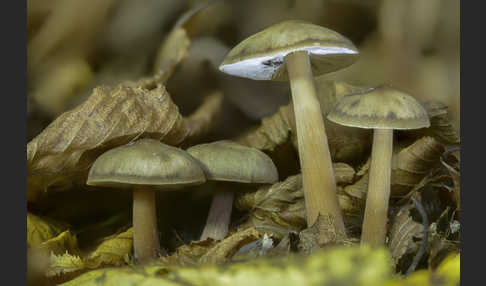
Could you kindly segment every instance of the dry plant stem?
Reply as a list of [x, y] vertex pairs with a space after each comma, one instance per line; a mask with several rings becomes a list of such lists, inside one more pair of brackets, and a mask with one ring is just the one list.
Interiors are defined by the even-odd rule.
[[208, 238], [212, 238], [217, 240], [221, 240], [227, 235], [229, 227], [231, 217], [234, 195], [232, 192], [220, 191], [214, 195], [211, 204], [208, 216], [205, 227], [202, 233], [200, 240], [205, 240]]
[[384, 246], [386, 234], [387, 216], [390, 193], [390, 185], [393, 143], [393, 129], [375, 129], [374, 132], [369, 180], [365, 211], [361, 239], [361, 244], [368, 244], [374, 247]]
[[312, 226], [317, 219], [319, 214], [329, 217], [330, 221], [335, 222], [333, 227], [336, 232], [345, 235], [345, 230], [342, 215], [338, 203], [335, 178], [322, 115], [319, 102], [317, 99], [313, 76], [307, 52], [301, 51], [288, 54], [285, 59], [289, 76], [296, 123], [297, 133], [298, 148], [303, 179], [303, 185], [307, 218], [307, 225]]
[[157, 225], [155, 191], [138, 186], [133, 191], [133, 241], [135, 257], [139, 263], [145, 263], [159, 256], [160, 248]]

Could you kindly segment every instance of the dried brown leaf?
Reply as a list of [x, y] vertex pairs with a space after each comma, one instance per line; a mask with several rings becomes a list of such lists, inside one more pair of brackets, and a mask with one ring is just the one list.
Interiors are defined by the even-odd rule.
[[154, 69], [154, 73], [160, 75], [160, 82], [165, 84], [170, 77], [174, 72], [177, 65], [181, 63], [183, 59], [188, 55], [189, 46], [191, 41], [187, 32], [185, 28], [179, 27], [175, 27], [168, 35], [160, 47], [157, 53], [157, 57], [155, 61]]
[[[243, 211], [249, 211], [249, 220], [244, 224], [249, 226], [266, 227], [283, 227], [289, 231], [300, 231], [306, 227], [306, 221], [304, 197], [302, 186], [302, 177], [300, 174], [288, 177], [285, 181], [277, 183], [271, 186], [264, 186], [255, 192], [239, 194], [236, 199], [235, 204], [237, 208]], [[349, 196], [342, 191], [338, 193], [338, 199], [341, 207], [346, 215], [360, 213], [363, 204], [358, 200]], [[335, 171], [336, 181], [338, 185], [350, 183], [354, 175], [354, 169], [348, 165], [343, 163], [334, 163], [333, 166]]]
[[220, 264], [228, 262], [235, 253], [243, 246], [254, 241], [258, 240], [262, 234], [254, 228], [249, 228], [242, 230], [238, 230], [218, 243], [213, 247], [205, 254], [200, 258], [199, 263], [206, 264], [206, 263], [213, 264]]
[[412, 248], [415, 242], [413, 240], [414, 237], [418, 237], [422, 235], [424, 229], [423, 225], [414, 221], [410, 215], [410, 206], [406, 205], [400, 209], [393, 221], [393, 223], [389, 231], [388, 237], [389, 237], [388, 243], [388, 247], [392, 256], [393, 261], [397, 264], [400, 258]]
[[439, 102], [432, 101], [428, 101], [422, 103], [428, 114], [430, 119], [430, 126], [431, 127], [414, 131], [406, 131], [411, 135], [424, 136], [424, 135], [433, 137], [439, 141], [444, 144], [460, 144], [460, 135], [457, 129], [453, 124], [447, 106]]
[[[407, 194], [415, 186], [420, 183], [423, 178], [428, 174], [433, 166], [437, 164], [444, 150], [444, 146], [437, 140], [432, 137], [422, 137], [407, 147], [399, 150], [394, 155], [392, 159], [391, 186], [391, 196], [399, 197]], [[347, 194], [357, 198], [364, 199], [367, 192], [369, 176], [369, 161], [357, 172], [363, 176], [352, 185], [348, 185], [344, 189]]]
[[219, 112], [222, 101], [222, 94], [214, 91], [193, 115], [184, 119], [163, 86], [155, 86], [154, 79], [144, 79], [136, 83], [121, 84], [115, 87], [102, 86], [94, 89], [92, 95], [83, 103], [72, 110], [62, 114], [27, 145], [27, 166], [28, 170], [27, 185], [27, 196], [29, 201], [33, 201], [51, 185], [66, 185], [74, 182], [84, 177], [93, 161], [103, 152], [117, 146], [126, 144], [140, 137], [150, 137], [171, 145], [179, 145], [183, 140], [196, 138], [206, 132], [214, 119], [214, 115]]
[[[326, 119], [327, 113], [333, 105], [336, 100], [347, 93], [362, 89], [342, 82], [334, 83], [324, 79], [317, 78], [316, 82], [317, 96], [320, 103], [326, 127], [326, 131], [330, 151], [333, 161], [344, 162], [351, 162], [360, 158], [370, 146], [371, 142], [371, 131], [363, 129], [353, 128], [340, 125], [332, 122]], [[237, 139], [241, 144], [247, 145], [261, 150], [272, 151], [277, 147], [289, 141], [291, 141], [297, 150], [297, 142], [295, 120], [292, 103], [280, 107], [277, 113], [269, 117], [262, 119], [261, 126], [251, 131]]]
[[195, 18], [199, 13], [207, 7], [212, 4], [210, 0], [189, 10], [180, 16], [177, 22], [162, 43], [158, 50], [154, 66], [154, 72], [157, 76], [158, 83], [165, 84], [172, 75], [177, 67], [184, 59], [188, 54], [191, 41], [191, 36], [194, 36], [194, 29], [190, 28], [189, 22]]
[[174, 266], [174, 265], [183, 266], [189, 266], [198, 265], [199, 261], [209, 250], [215, 246], [218, 241], [209, 238], [201, 241], [192, 241], [188, 244], [185, 244], [177, 248], [175, 252], [169, 256], [159, 258], [158, 261], [161, 265]]

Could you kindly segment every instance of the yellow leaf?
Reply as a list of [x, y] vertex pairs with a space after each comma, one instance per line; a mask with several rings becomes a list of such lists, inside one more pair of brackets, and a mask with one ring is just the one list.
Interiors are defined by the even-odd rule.
[[78, 245], [76, 236], [72, 234], [69, 230], [63, 232], [57, 236], [46, 241], [42, 243], [38, 246], [39, 249], [48, 253], [52, 252], [55, 254], [59, 254], [67, 252], [74, 254], [79, 253]]
[[48, 219], [37, 216], [28, 212], [27, 215], [27, 247], [36, 247], [48, 240], [55, 237], [60, 233], [69, 227], [65, 224]]
[[56, 276], [60, 276], [68, 273], [75, 272], [82, 270], [85, 266], [83, 261], [79, 256], [73, 255], [66, 253], [58, 255], [51, 253], [49, 260], [49, 266], [46, 272], [46, 276], [49, 277]]
[[133, 228], [129, 228], [128, 230], [124, 232], [107, 238], [91, 253], [86, 257], [85, 262], [86, 266], [90, 268], [97, 268], [103, 265], [107, 265], [120, 266], [129, 262], [129, 258], [131, 254], [133, 243]]

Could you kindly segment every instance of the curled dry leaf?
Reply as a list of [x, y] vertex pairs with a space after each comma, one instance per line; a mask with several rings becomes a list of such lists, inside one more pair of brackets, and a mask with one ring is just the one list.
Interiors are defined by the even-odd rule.
[[[422, 137], [407, 147], [400, 150], [395, 153], [392, 159], [391, 186], [391, 196], [399, 197], [405, 195], [417, 185], [430, 171], [433, 166], [437, 164], [444, 150], [444, 146], [438, 141], [432, 137]], [[370, 160], [356, 173], [363, 176], [352, 185], [348, 185], [344, 189], [346, 193], [354, 197], [364, 199], [367, 192], [369, 176], [369, 166]]]
[[[244, 224], [259, 227], [283, 227], [289, 231], [300, 231], [306, 227], [306, 223], [304, 197], [302, 187], [302, 177], [300, 174], [288, 177], [285, 181], [277, 183], [271, 186], [264, 186], [255, 192], [239, 194], [236, 199], [235, 204], [238, 209], [244, 211], [249, 211], [249, 220]], [[338, 199], [345, 216], [359, 215], [364, 205], [362, 200], [352, 197], [343, 192], [338, 190]], [[334, 163], [333, 166], [335, 173], [336, 181], [340, 190], [342, 185], [352, 183], [354, 176], [354, 169], [345, 163]]]
[[227, 285], [241, 286], [246, 285], [284, 286], [297, 285], [354, 285], [359, 286], [382, 285], [394, 279], [389, 264], [389, 256], [385, 249], [372, 249], [365, 247], [340, 247], [317, 252], [309, 256], [292, 256], [273, 258], [260, 258], [240, 263], [234, 263], [227, 265], [205, 265], [197, 267], [168, 267], [157, 265], [152, 265], [140, 267], [107, 268], [89, 272], [61, 285], [70, 286], [97, 285], [101, 286], [122, 285], [210, 285], [218, 286]]
[[416, 130], [407, 131], [407, 134], [419, 136], [432, 136], [440, 142], [444, 144], [460, 144], [460, 135], [457, 129], [453, 124], [447, 106], [439, 102], [433, 101], [428, 101], [422, 103], [428, 114], [430, 121], [430, 127], [422, 129]]
[[388, 234], [388, 246], [393, 260], [396, 265], [402, 256], [413, 248], [415, 243], [413, 240], [414, 237], [420, 237], [422, 234], [424, 229], [423, 225], [414, 221], [410, 215], [410, 205], [406, 205], [401, 208], [394, 219]]
[[218, 241], [209, 238], [201, 241], [192, 241], [188, 244], [184, 244], [177, 248], [175, 252], [171, 255], [166, 257], [162, 257], [157, 260], [157, 263], [162, 265], [171, 266], [177, 265], [178, 266], [193, 266], [199, 264], [199, 259], [205, 255], [209, 250], [215, 246]]
[[[363, 129], [353, 128], [340, 125], [332, 122], [326, 119], [327, 113], [332, 107], [336, 100], [343, 95], [362, 89], [343, 82], [333, 82], [317, 78], [316, 82], [317, 96], [320, 103], [326, 127], [326, 131], [328, 139], [329, 147], [333, 161], [344, 162], [353, 162], [362, 156], [369, 148], [371, 144], [371, 131]], [[297, 141], [295, 120], [292, 103], [280, 107], [277, 113], [269, 117], [262, 119], [261, 126], [256, 129], [249, 132], [237, 139], [242, 144], [250, 146], [261, 150], [272, 151], [277, 147], [284, 144], [290, 140], [297, 149]]]
[[183, 140], [196, 138], [206, 132], [220, 109], [222, 101], [222, 93], [218, 92], [211, 94], [195, 113], [187, 118], [183, 118], [178, 109], [163, 86], [156, 86], [154, 79], [144, 79], [136, 83], [121, 84], [115, 87], [102, 86], [94, 89], [92, 95], [82, 104], [70, 111], [63, 113], [27, 145], [27, 196], [29, 201], [35, 201], [42, 192], [52, 185], [63, 185], [70, 184], [80, 179], [82, 184], [89, 168], [93, 161], [102, 153], [109, 149], [125, 144], [142, 137], [148, 137], [156, 139], [170, 145], [180, 145]]
[[188, 24], [202, 10], [212, 4], [213, 1], [208, 1], [189, 10], [180, 16], [177, 22], [162, 43], [158, 50], [154, 66], [154, 73], [157, 77], [158, 83], [165, 84], [174, 72], [176, 68], [188, 54], [190, 43], [191, 45], [191, 34], [193, 37], [193, 29], [190, 28]]
[[221, 264], [229, 261], [234, 254], [243, 246], [254, 241], [258, 240], [262, 235], [259, 231], [254, 228], [248, 228], [246, 229], [237, 231], [224, 239], [218, 243], [208, 251], [200, 258], [199, 263], [206, 264], [206, 263], [213, 264]]
[[186, 30], [182, 27], [174, 27], [168, 35], [160, 47], [157, 53], [157, 57], [155, 61], [154, 68], [154, 73], [160, 75], [160, 83], [165, 84], [170, 77], [174, 72], [178, 64], [187, 56], [189, 48], [190, 43], [190, 39], [188, 35]]

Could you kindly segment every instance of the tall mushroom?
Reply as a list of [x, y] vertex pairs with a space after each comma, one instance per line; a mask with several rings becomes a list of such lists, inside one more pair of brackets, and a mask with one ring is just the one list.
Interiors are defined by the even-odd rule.
[[426, 111], [415, 98], [401, 91], [384, 85], [363, 90], [357, 93], [346, 95], [340, 98], [328, 115], [328, 119], [339, 124], [353, 127], [374, 129], [370, 170], [365, 212], [362, 230], [361, 243], [377, 247], [385, 244], [387, 215], [390, 192], [390, 184], [393, 144], [393, 129], [417, 129], [431, 126]]
[[87, 183], [89, 185], [133, 190], [133, 234], [135, 258], [141, 263], [145, 263], [158, 256], [160, 251], [156, 214], [155, 190], [169, 191], [184, 186], [205, 183], [205, 176], [197, 161], [184, 151], [178, 148], [167, 145], [153, 139], [142, 139], [135, 142], [112, 149], [104, 153], [96, 159], [89, 172]]
[[334, 174], [320, 106], [316, 96], [316, 91], [313, 77], [338, 70], [347, 67], [356, 61], [359, 53], [353, 43], [338, 33], [320, 26], [296, 20], [291, 20], [276, 24], [246, 39], [231, 50], [224, 61], [220, 66], [221, 71], [233, 75], [258, 80], [290, 81], [293, 104], [296, 122], [298, 147], [302, 173], [308, 226], [314, 224], [319, 214], [328, 217], [335, 231], [344, 235], [345, 231], [342, 215], [338, 204]]
[[209, 237], [216, 239], [221, 239], [225, 237], [228, 231], [231, 216], [234, 194], [227, 182], [249, 184], [247, 183], [258, 184], [275, 183], [278, 179], [278, 173], [276, 167], [271, 159], [265, 154], [257, 149], [244, 146], [228, 140], [223, 140], [206, 144], [202, 144], [191, 147], [186, 151], [200, 162], [208, 181], [220, 181], [216, 186], [216, 192], [213, 197], [210, 208], [206, 224], [200, 239], [203, 240]]

